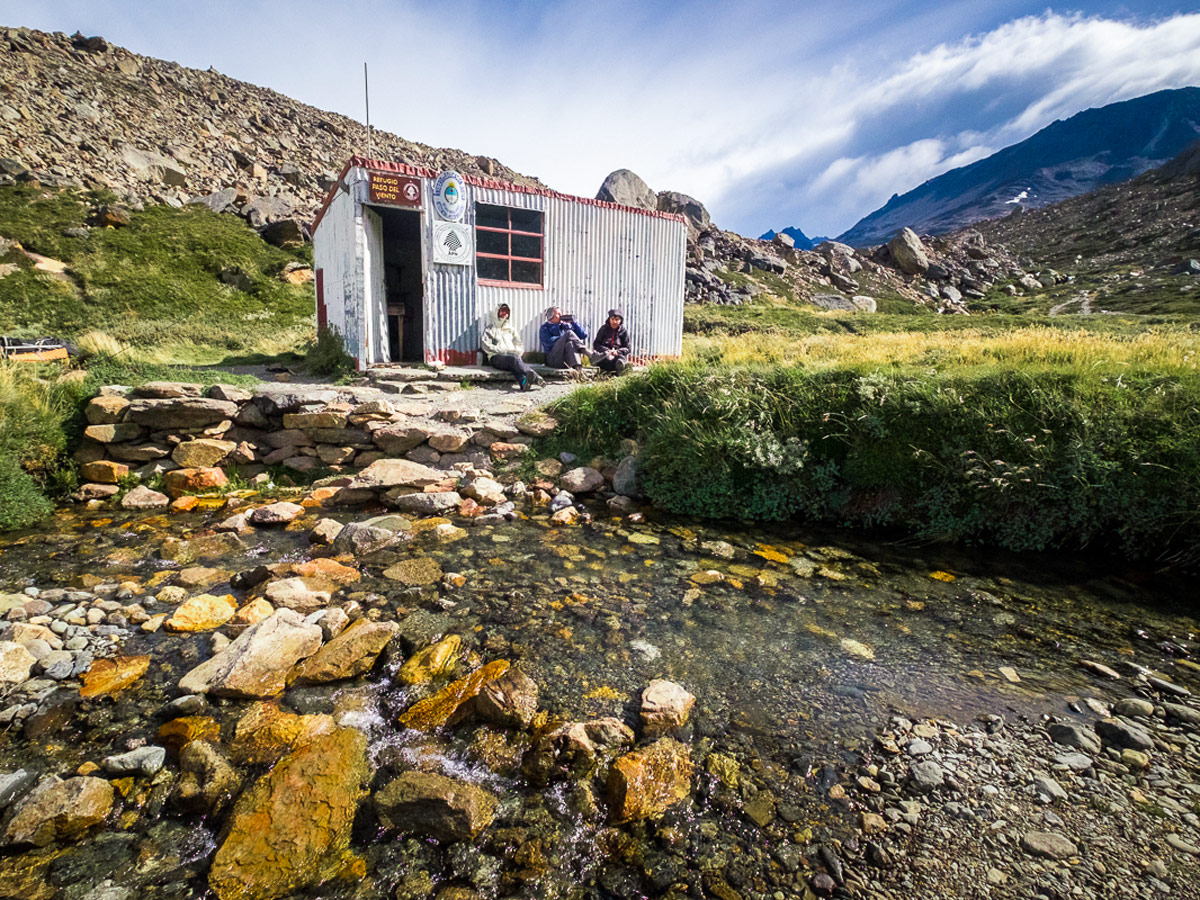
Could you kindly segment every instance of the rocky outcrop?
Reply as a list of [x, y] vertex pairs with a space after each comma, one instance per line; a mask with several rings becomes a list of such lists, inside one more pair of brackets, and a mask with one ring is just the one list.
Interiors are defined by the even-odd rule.
[[921, 275], [928, 271], [930, 263], [924, 245], [916, 234], [909, 228], [903, 228], [887, 245], [888, 250], [899, 269], [907, 275]]
[[676, 191], [662, 191], [657, 194], [656, 204], [658, 210], [665, 212], [683, 216], [687, 222], [690, 234], [695, 238], [701, 232], [709, 228], [711, 224], [711, 218], [709, 212], [701, 202], [693, 197]]
[[[363, 147], [364, 125], [339, 114], [317, 109], [210, 69], [205, 72], [133, 53], [103, 41], [82, 45], [63, 35], [22, 28], [0, 29], [0, 80], [11, 88], [0, 105], [0, 142], [9, 158], [0, 181], [21, 177], [47, 184], [111, 189], [132, 209], [147, 203], [201, 203], [214, 211], [240, 215], [275, 243], [300, 239], [344, 161]], [[534, 185], [539, 184], [490, 158], [414, 143], [384, 131], [372, 130], [373, 153], [377, 158]], [[121, 208], [111, 204], [97, 224], [119, 224]]]
[[365, 736], [355, 730], [341, 729], [320, 737], [289, 754], [239, 798], [233, 810], [226, 834], [213, 860], [208, 882], [220, 900], [272, 900], [325, 882], [350, 868], [354, 859], [347, 854], [354, 817], [369, 777]]
[[657, 209], [657, 197], [654, 191], [635, 173], [627, 169], [618, 169], [607, 175], [598, 192], [595, 199], [644, 209]]

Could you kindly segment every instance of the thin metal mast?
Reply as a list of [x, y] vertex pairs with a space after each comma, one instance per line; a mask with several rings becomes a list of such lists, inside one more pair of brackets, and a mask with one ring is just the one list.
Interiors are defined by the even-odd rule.
[[369, 106], [369, 85], [367, 64], [364, 60], [364, 90], [366, 110], [366, 127], [367, 145], [366, 154], [367, 158], [372, 158], [371, 130]]

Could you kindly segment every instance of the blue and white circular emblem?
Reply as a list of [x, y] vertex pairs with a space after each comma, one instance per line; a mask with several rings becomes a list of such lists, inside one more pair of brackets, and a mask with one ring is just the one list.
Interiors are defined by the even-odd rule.
[[445, 171], [437, 179], [434, 186], [433, 199], [435, 210], [442, 219], [455, 222], [460, 221], [464, 216], [466, 205], [464, 186], [462, 178], [456, 171]]

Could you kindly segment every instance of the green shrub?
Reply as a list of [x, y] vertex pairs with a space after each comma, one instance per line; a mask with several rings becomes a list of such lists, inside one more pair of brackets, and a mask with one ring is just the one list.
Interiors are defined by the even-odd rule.
[[320, 328], [315, 339], [306, 351], [303, 364], [305, 369], [312, 374], [323, 376], [347, 375], [356, 371], [355, 361], [346, 350], [341, 334], [335, 328]]
[[557, 404], [561, 441], [572, 441], [586, 452], [613, 453], [622, 436], [640, 439], [646, 494], [663, 510], [703, 516], [771, 520], [793, 517], [857, 527], [896, 527], [925, 539], [991, 544], [1019, 551], [1102, 546], [1132, 557], [1200, 561], [1200, 375], [1123, 371], [1118, 378], [1087, 371], [1020, 370], [982, 367], [921, 375], [847, 369], [814, 372], [784, 367], [737, 368], [696, 363], [655, 366], [645, 375], [579, 391]]

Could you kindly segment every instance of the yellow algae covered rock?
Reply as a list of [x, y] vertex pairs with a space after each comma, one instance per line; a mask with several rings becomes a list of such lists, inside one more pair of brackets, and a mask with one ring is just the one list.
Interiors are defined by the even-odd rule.
[[82, 677], [83, 685], [80, 690], [80, 696], [85, 699], [104, 695], [114, 694], [130, 686], [140, 679], [149, 668], [150, 656], [124, 656], [110, 659], [96, 659]]
[[416, 586], [432, 584], [440, 580], [443, 574], [442, 566], [435, 560], [429, 557], [416, 557], [402, 560], [383, 572], [384, 577], [411, 586]]
[[875, 657], [873, 650], [861, 642], [848, 638], [842, 638], [839, 645], [844, 653], [866, 660], [873, 660]]
[[944, 571], [939, 570], [929, 573], [930, 578], [944, 582], [953, 582], [957, 577]]
[[461, 638], [457, 635], [449, 635], [436, 643], [422, 649], [405, 661], [398, 673], [398, 677], [401, 682], [411, 685], [429, 683], [435, 676], [447, 673], [454, 665], [461, 647]]
[[725, 576], [720, 571], [710, 569], [697, 572], [692, 575], [690, 580], [697, 585], [706, 585], [718, 582], [723, 581]]
[[251, 705], [238, 721], [230, 748], [232, 759], [238, 764], [258, 764], [272, 762], [292, 750], [311, 742], [320, 736], [331, 733], [336, 728], [330, 715], [300, 715], [284, 711], [276, 703], [258, 702]]
[[765, 544], [759, 544], [754, 552], [755, 554], [768, 561], [784, 564], [788, 563], [790, 558], [773, 547]]
[[483, 666], [464, 678], [454, 682], [433, 695], [418, 702], [403, 713], [399, 719], [401, 725], [421, 731], [430, 731], [450, 723], [468, 712], [473, 703], [475, 697], [485, 684], [498, 678], [506, 672], [510, 664], [507, 660], [497, 660]]
[[213, 717], [201, 716], [184, 716], [169, 721], [160, 726], [156, 735], [157, 742], [165, 747], [174, 755], [186, 744], [196, 740], [206, 740], [219, 744], [220, 736], [220, 725]]
[[0, 839], [0, 844], [7, 846], [30, 845], [44, 847], [56, 841], [77, 839], [90, 829], [104, 821], [112, 810], [115, 798], [114, 788], [106, 779], [89, 776], [78, 776], [64, 780], [55, 775], [47, 775], [12, 808]]
[[216, 852], [209, 875], [209, 884], [220, 900], [271, 900], [323, 883], [353, 868], [348, 849], [354, 817], [369, 777], [365, 735], [352, 729], [337, 729], [290, 753], [240, 797], [234, 807], [224, 842]]
[[193, 632], [213, 630], [220, 627], [230, 620], [237, 611], [237, 602], [232, 595], [218, 596], [207, 594], [200, 594], [187, 599], [179, 606], [165, 623], [165, 627], [168, 631], [179, 632]]
[[396, 622], [376, 622], [361, 618], [324, 645], [317, 653], [300, 663], [295, 670], [294, 679], [298, 684], [323, 683], [350, 678], [369, 672], [379, 655], [400, 627]]
[[355, 583], [361, 579], [361, 572], [356, 568], [345, 565], [329, 558], [316, 558], [293, 566], [292, 570], [295, 575], [307, 578], [323, 578], [327, 580], [333, 585], [340, 587]]
[[684, 745], [669, 738], [662, 738], [649, 745], [620, 757], [613, 763], [608, 780], [608, 797], [613, 821], [620, 823], [648, 819], [656, 819], [689, 794], [694, 767], [690, 759], [689, 749]]

